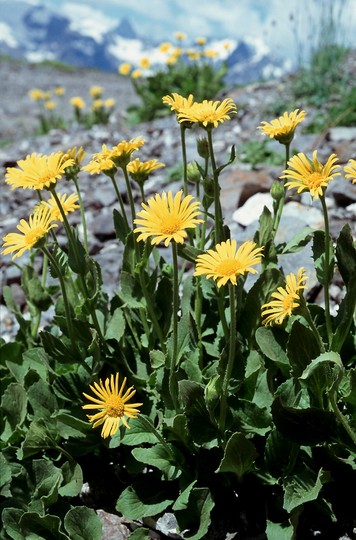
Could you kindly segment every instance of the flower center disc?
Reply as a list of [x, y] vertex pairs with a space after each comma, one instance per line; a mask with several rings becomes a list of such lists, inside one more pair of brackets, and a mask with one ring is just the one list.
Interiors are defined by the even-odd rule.
[[38, 228], [36, 229], [31, 231], [27, 233], [25, 237], [25, 241], [27, 245], [31, 246], [35, 245], [38, 240], [43, 236], [44, 236], [45, 232], [42, 228]]
[[292, 311], [295, 306], [294, 301], [294, 299], [288, 296], [283, 299], [283, 308], [290, 316], [292, 313]]
[[106, 400], [105, 407], [107, 415], [111, 417], [122, 417], [124, 414], [124, 404], [121, 398], [120, 398], [116, 396], [111, 396]]
[[216, 269], [216, 274], [223, 276], [230, 276], [234, 274], [237, 274], [240, 268], [240, 267], [239, 263], [235, 260], [231, 260], [227, 259], [229, 260], [222, 261], [218, 266]]
[[162, 233], [170, 235], [175, 233], [179, 231], [181, 228], [181, 220], [179, 217], [175, 216], [165, 216], [164, 222], [162, 219], [161, 229]]
[[307, 184], [309, 188], [314, 188], [314, 189], [319, 187], [324, 179], [324, 177], [318, 172], [313, 172], [306, 180], [306, 184]]

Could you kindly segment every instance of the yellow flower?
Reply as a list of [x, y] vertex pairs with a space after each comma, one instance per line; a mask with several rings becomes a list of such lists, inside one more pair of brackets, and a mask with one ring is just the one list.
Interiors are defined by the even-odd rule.
[[171, 55], [167, 57], [166, 63], [169, 65], [173, 65], [177, 63], [178, 59], [178, 57], [176, 55], [172, 54]]
[[48, 156], [34, 153], [27, 156], [25, 160], [18, 161], [19, 168], [12, 167], [8, 168], [5, 176], [5, 180], [13, 189], [17, 187], [40, 190], [44, 188], [49, 188], [56, 184], [57, 180], [61, 179], [64, 174], [67, 167], [74, 165], [74, 159], [68, 157], [62, 152], [53, 153]]
[[[69, 195], [65, 194], [61, 195], [58, 194], [58, 197], [65, 215], [79, 208], [78, 201], [78, 195], [74, 194]], [[48, 201], [41, 201], [40, 205], [47, 207], [51, 210], [51, 217], [52, 221], [59, 221], [63, 222], [63, 218], [59, 208], [55, 199], [52, 195]]]
[[74, 160], [75, 164], [79, 166], [83, 160], [86, 155], [86, 153], [83, 148], [84, 147], [80, 147], [77, 151], [77, 147], [72, 147], [65, 152], [65, 156], [67, 159], [70, 158]]
[[158, 244], [163, 240], [166, 248], [171, 241], [179, 243], [183, 243], [187, 235], [186, 229], [195, 228], [197, 224], [202, 223], [202, 220], [198, 219], [200, 202], [192, 202], [193, 197], [189, 195], [182, 198], [183, 191], [181, 190], [173, 197], [172, 191], [161, 195], [157, 194], [148, 200], [147, 204], [142, 203], [143, 210], [138, 213], [134, 223], [139, 226], [135, 228], [134, 233], [140, 233], [136, 241], [146, 240], [148, 237], [153, 236], [151, 244]]
[[193, 95], [191, 94], [186, 98], [182, 96], [177, 93], [172, 93], [172, 95], [167, 95], [162, 98], [162, 102], [170, 106], [172, 111], [174, 111], [178, 114], [181, 110], [190, 108], [192, 106], [194, 99]]
[[206, 40], [207, 41], [205, 37], [199, 37], [197, 38], [196, 38], [195, 42], [197, 43], [195, 44], [201, 45], [201, 46], [206, 44]]
[[116, 102], [114, 98], [110, 98], [106, 99], [104, 103], [106, 107], [110, 109], [110, 108], [114, 107], [114, 106]]
[[44, 206], [40, 206], [35, 209], [33, 214], [29, 217], [29, 221], [22, 219], [17, 227], [21, 234], [17, 233], [8, 233], [3, 239], [5, 248], [2, 253], [6, 254], [16, 252], [12, 259], [19, 257], [26, 251], [37, 246], [42, 239], [43, 239], [50, 229], [58, 225], [51, 223], [52, 219], [51, 209]]
[[176, 32], [175, 35], [176, 39], [181, 41], [185, 39], [186, 35], [182, 32]]
[[295, 109], [292, 113], [284, 112], [283, 116], [281, 116], [277, 119], [274, 119], [269, 123], [265, 121], [261, 122], [261, 125], [256, 128], [261, 130], [263, 134], [267, 135], [271, 138], [274, 138], [282, 144], [288, 144], [292, 141], [296, 127], [306, 116], [306, 111], [299, 111], [299, 109]]
[[137, 158], [131, 162], [127, 166], [127, 170], [130, 174], [131, 177], [139, 183], [144, 182], [153, 171], [157, 169], [165, 166], [165, 164], [159, 162], [155, 159], [144, 162], [142, 162]]
[[144, 57], [140, 59], [139, 64], [141, 68], [146, 69], [150, 67], [150, 61], [148, 57]]
[[81, 170], [89, 172], [91, 174], [100, 174], [101, 172], [108, 173], [115, 172], [117, 169], [115, 164], [111, 158], [111, 152], [104, 143], [102, 146], [102, 152], [97, 153], [93, 154], [91, 161], [86, 165], [81, 168]]
[[118, 145], [114, 146], [110, 152], [110, 157], [117, 167], [122, 167], [126, 166], [129, 162], [131, 158], [132, 153], [137, 150], [143, 146], [144, 142], [143, 138], [140, 136], [129, 141], [123, 140]]
[[44, 103], [44, 108], [48, 110], [54, 110], [56, 107], [56, 103], [52, 100], [46, 100]]
[[292, 315], [293, 311], [299, 307], [301, 298], [302, 291], [307, 288], [305, 284], [307, 277], [305, 274], [305, 270], [302, 266], [298, 271], [296, 275], [292, 273], [286, 276], [286, 288], [278, 287], [277, 291], [272, 293], [273, 300], [263, 305], [262, 305], [261, 311], [262, 309], [263, 325], [282, 324], [285, 318]]
[[94, 111], [100, 109], [102, 109], [104, 104], [103, 100], [99, 98], [100, 99], [95, 99], [92, 103], [92, 108]]
[[142, 75], [142, 71], [139, 69], [135, 69], [132, 73], [131, 75], [133, 79], [136, 79], [141, 77]]
[[345, 178], [349, 178], [352, 179], [352, 184], [356, 183], [356, 160], [352, 159], [350, 159], [347, 166], [344, 167], [344, 172], [348, 174], [345, 174]]
[[212, 49], [207, 49], [204, 51], [204, 55], [208, 58], [210, 58], [212, 59], [217, 57], [217, 51], [216, 51]]
[[81, 406], [84, 409], [96, 409], [100, 411], [92, 415], [87, 415], [90, 422], [93, 423], [93, 428], [103, 424], [101, 435], [104, 439], [113, 435], [118, 431], [121, 421], [126, 428], [130, 429], [126, 418], [135, 418], [141, 413], [138, 409], [143, 403], [127, 403], [134, 395], [137, 391], [132, 386], [125, 391], [126, 377], [125, 377], [119, 389], [119, 374], [117, 373], [106, 379], [104, 383], [100, 380], [89, 386], [95, 396], [91, 396], [85, 393], [82, 394], [92, 403]]
[[216, 102], [205, 100], [200, 103], [194, 102], [189, 108], [181, 109], [177, 114], [179, 122], [187, 122], [200, 123], [204, 128], [218, 127], [218, 122], [222, 123], [230, 119], [229, 114], [236, 113], [237, 109], [231, 98], [227, 98], [222, 101], [214, 101]]
[[285, 174], [280, 177], [290, 180], [284, 184], [290, 189], [297, 188], [297, 194], [306, 191], [310, 191], [311, 196], [317, 199], [323, 195], [324, 188], [326, 188], [329, 181], [334, 179], [334, 177], [341, 174], [338, 172], [332, 172], [339, 167], [334, 163], [339, 160], [335, 153], [330, 156], [324, 166], [317, 159], [317, 151], [313, 151], [313, 156], [311, 161], [304, 153], [299, 153], [291, 158], [288, 162], [289, 168], [283, 171]]
[[121, 75], [128, 75], [130, 72], [132, 67], [130, 63], [124, 63], [120, 65], [118, 70]]
[[168, 42], [162, 42], [159, 47], [159, 51], [160, 53], [164, 53], [168, 52], [171, 48], [171, 44]]
[[45, 94], [42, 90], [38, 89], [31, 89], [28, 94], [31, 100], [32, 99], [34, 101], [40, 101], [44, 99], [45, 98]]
[[187, 53], [189, 60], [194, 61], [196, 61], [200, 59], [201, 57], [201, 53], [194, 51], [188, 51]]
[[55, 95], [59, 96], [63, 96], [65, 93], [65, 89], [61, 86], [56, 86], [53, 91]]
[[256, 249], [256, 243], [251, 241], [244, 242], [237, 250], [237, 240], [228, 240], [216, 245], [214, 249], [210, 249], [205, 253], [197, 257], [196, 264], [195, 276], [206, 275], [207, 279], [211, 278], [215, 279], [218, 289], [229, 281], [236, 286], [237, 278], [247, 272], [254, 273], [258, 271], [252, 266], [260, 264], [262, 256], [262, 247]]
[[74, 107], [81, 110], [82, 109], [84, 109], [86, 105], [84, 100], [80, 97], [79, 96], [75, 96], [70, 99], [70, 104]]
[[89, 93], [92, 98], [97, 99], [101, 97], [104, 91], [103, 87], [95, 85], [93, 86], [91, 86], [89, 90]]

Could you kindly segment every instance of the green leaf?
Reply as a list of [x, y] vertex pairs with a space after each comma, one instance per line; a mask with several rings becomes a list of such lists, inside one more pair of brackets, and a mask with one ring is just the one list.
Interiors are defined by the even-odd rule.
[[[351, 274], [349, 285], [346, 294], [341, 303], [339, 309], [334, 325], [336, 329], [333, 335], [332, 340], [331, 349], [337, 352], [341, 351], [341, 349], [348, 335], [354, 318], [355, 318], [356, 300], [356, 269], [353, 274]], [[356, 349], [356, 338], [353, 334], [354, 350]]]
[[[114, 439], [119, 439], [119, 444], [124, 444], [130, 446], [137, 446], [143, 443], [155, 444], [157, 442], [157, 438], [155, 434], [150, 431], [144, 421], [141, 420], [139, 415], [130, 425], [130, 429], [125, 431], [124, 435], [120, 440], [120, 435], [119, 431], [116, 436], [112, 437], [111, 441], [114, 441]], [[112, 446], [109, 444], [110, 448]]]
[[122, 271], [120, 276], [121, 282], [120, 280], [121, 287], [120, 296], [127, 306], [134, 309], [139, 308], [145, 307], [145, 304], [143, 300], [143, 295], [141, 287], [137, 281], [134, 276], [125, 271]]
[[351, 229], [349, 224], [345, 224], [340, 232], [339, 236], [337, 240], [336, 249], [336, 256], [338, 268], [347, 288], [352, 282], [352, 275], [354, 283], [355, 279], [356, 257], [356, 249], [354, 245], [354, 241]]
[[182, 455], [180, 453], [176, 448], [171, 445], [170, 444], [168, 449], [167, 446], [160, 443], [148, 448], [134, 448], [131, 453], [139, 462], [152, 466], [163, 472], [168, 479], [178, 478], [180, 472], [174, 464], [183, 461]]
[[63, 341], [50, 333], [46, 331], [41, 331], [40, 336], [42, 341], [43, 347], [47, 354], [52, 358], [62, 362], [78, 363], [78, 351], [74, 350], [66, 345]]
[[82, 392], [87, 392], [88, 388], [87, 386], [90, 381], [89, 373], [85, 378], [78, 373], [74, 373], [70, 372], [59, 376], [54, 380], [53, 385], [53, 389], [55, 393], [58, 397], [67, 401], [71, 401], [77, 403], [81, 403], [83, 399]]
[[102, 525], [99, 517], [94, 510], [83, 506], [76, 506], [78, 507], [71, 508], [64, 517], [64, 526], [69, 535], [71, 540], [100, 540], [102, 537]]
[[58, 408], [58, 403], [56, 398], [52, 390], [50, 385], [41, 379], [32, 384], [28, 390], [28, 399], [31, 406], [33, 410], [33, 418], [36, 419], [45, 418], [49, 418], [52, 412], [56, 411]]
[[134, 530], [134, 531], [130, 533], [130, 537], [129, 535], [130, 540], [146, 540], [150, 538], [149, 531], [150, 530], [144, 527], [139, 527]]
[[32, 466], [35, 482], [35, 486], [34, 499], [41, 499], [45, 508], [55, 503], [58, 498], [58, 488], [63, 479], [61, 470], [54, 466], [53, 462], [43, 459], [39, 459], [32, 462]]
[[128, 235], [129, 231], [129, 229], [127, 225], [127, 221], [123, 218], [120, 212], [116, 209], [114, 209], [113, 212], [113, 219], [116, 236], [119, 240], [125, 244], [127, 235]]
[[176, 517], [181, 531], [182, 530], [190, 529], [184, 535], [184, 539], [195, 540], [199, 540], [205, 537], [208, 531], [211, 521], [210, 515], [214, 506], [214, 502], [211, 494], [209, 488], [192, 488], [189, 493], [189, 501], [186, 509], [182, 510], [176, 511]]
[[116, 504], [116, 510], [126, 517], [128, 519], [134, 520], [161, 514], [166, 508], [172, 504], [173, 500], [166, 499], [166, 494], [163, 492], [159, 493], [152, 490], [150, 496], [146, 496], [141, 499], [133, 487], [129, 485], [121, 494]]
[[216, 472], [230, 472], [236, 474], [239, 480], [241, 480], [245, 474], [253, 470], [253, 464], [258, 454], [253, 443], [249, 440], [241, 433], [235, 432], [228, 441], [224, 452], [224, 456]]
[[78, 496], [80, 492], [83, 484], [83, 474], [80, 465], [74, 462], [67, 461], [63, 464], [61, 468], [62, 472], [63, 480], [62, 484], [58, 491], [61, 496], [66, 497], [73, 497]]
[[87, 258], [85, 249], [78, 237], [77, 229], [72, 229], [73, 235], [72, 241], [69, 242], [68, 249], [68, 263], [71, 270], [77, 274], [85, 275], [87, 267]]
[[20, 519], [20, 527], [24, 534], [23, 538], [27, 540], [71, 540], [67, 535], [61, 532], [61, 521], [59, 517], [55, 515], [40, 515], [35, 512], [25, 512]]
[[174, 511], [183, 510], [187, 508], [189, 503], [189, 499], [191, 491], [195, 485], [197, 481], [198, 480], [195, 480], [185, 488], [180, 494], [176, 500], [172, 508], [173, 508]]
[[19, 450], [18, 454], [19, 460], [33, 455], [45, 449], [56, 448], [57, 447], [53, 431], [54, 431], [54, 426], [51, 433], [49, 429], [49, 424], [42, 420], [38, 420], [31, 423], [20, 450]]
[[285, 479], [284, 484], [284, 490], [285, 488], [283, 508], [288, 512], [290, 512], [302, 504], [312, 501], [317, 499], [324, 484], [331, 480], [331, 476], [329, 472], [322, 469], [320, 469], [317, 476], [312, 472], [307, 469], [302, 470], [292, 476]]
[[51, 416], [56, 420], [56, 425], [59, 436], [60, 434], [66, 441], [69, 438], [75, 438], [77, 439], [86, 437], [88, 432], [91, 428], [89, 423], [69, 414], [60, 411]]
[[195, 262], [197, 258], [200, 254], [204, 253], [204, 251], [185, 243], [183, 244], [178, 244], [178, 253], [179, 257], [180, 257], [190, 262], [196, 263]]
[[288, 523], [289, 524], [278, 523], [274, 523], [268, 520], [267, 521], [267, 525], [266, 530], [267, 540], [294, 540], [294, 530], [292, 525]]
[[162, 351], [158, 350], [151, 350], [150, 352], [149, 350], [149, 355], [151, 366], [153, 369], [157, 369], [165, 365], [166, 363], [166, 357], [164, 353]]
[[24, 536], [21, 531], [19, 523], [21, 517], [24, 513], [24, 510], [16, 508], [4, 508], [2, 515], [2, 519], [5, 531], [9, 536], [12, 540], [24, 540]]
[[41, 282], [37, 273], [33, 267], [27, 264], [22, 270], [22, 279], [21, 284], [26, 296], [27, 300], [37, 307], [41, 311], [45, 311], [49, 308], [52, 303], [52, 299], [46, 290], [42, 287]]
[[331, 391], [332, 390], [336, 390], [343, 376], [345, 370], [339, 354], [331, 351], [319, 355], [317, 358], [313, 359], [300, 376], [300, 380], [307, 381], [312, 378], [317, 378], [319, 382], [319, 387], [323, 390]]
[[326, 261], [325, 238], [325, 232], [320, 230], [314, 232], [313, 250], [313, 254], [314, 264], [316, 272], [317, 278], [320, 283], [324, 283], [325, 279], [325, 272], [330, 283], [333, 274], [335, 261], [334, 260], [332, 241], [330, 241], [329, 246], [329, 264], [326, 269]]
[[282, 251], [282, 254], [286, 254], [295, 253], [301, 250], [304, 246], [308, 244], [312, 237], [315, 230], [308, 226], [303, 228], [288, 242], [287, 242]]
[[283, 338], [284, 338], [283, 334], [278, 331], [278, 329], [272, 329], [268, 327], [259, 327], [256, 331], [255, 338], [256, 336], [256, 341], [260, 348], [262, 353], [274, 362], [276, 363], [284, 375], [288, 375], [290, 368], [289, 360], [285, 351], [285, 344]]
[[24, 388], [20, 384], [16, 383], [12, 383], [6, 388], [2, 398], [1, 403], [1, 407], [12, 429], [15, 430], [16, 427], [22, 425], [26, 417], [27, 411], [27, 394]]
[[[52, 255], [53, 257], [56, 261], [60, 275], [64, 276], [67, 274], [68, 270], [68, 257], [66, 253], [56, 244], [53, 247], [52, 251]], [[52, 265], [50, 265], [50, 273], [53, 278], [58, 278], [58, 272], [56, 267]]]
[[0, 469], [1, 473], [0, 478], [0, 488], [2, 488], [8, 484], [11, 480], [12, 476], [12, 471], [11, 466], [6, 459], [3, 454], [0, 454]]
[[292, 326], [287, 346], [287, 352], [294, 377], [300, 377], [302, 373], [313, 359], [320, 355], [320, 348], [312, 331], [296, 319]]
[[105, 336], [105, 339], [115, 339], [118, 343], [123, 336], [125, 332], [125, 327], [126, 323], [122, 308], [118, 307], [120, 308], [116, 308], [107, 325]]

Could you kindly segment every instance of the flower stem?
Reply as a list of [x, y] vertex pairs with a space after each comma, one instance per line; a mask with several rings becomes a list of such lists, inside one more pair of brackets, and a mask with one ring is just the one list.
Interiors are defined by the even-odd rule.
[[320, 352], [323, 353], [325, 352], [325, 348], [320, 335], [315, 325], [308, 308], [304, 298], [302, 298], [301, 305], [302, 310], [301, 312], [302, 316], [306, 319], [311, 330], [318, 343], [320, 348]]
[[173, 349], [170, 355], [169, 383], [169, 387], [175, 408], [177, 403], [176, 390], [176, 385], [175, 370], [177, 362], [178, 346], [178, 320], [179, 298], [179, 289], [178, 266], [178, 261], [177, 246], [175, 241], [170, 242], [172, 246], [173, 268], [173, 297], [172, 320]]
[[[273, 239], [275, 238], [280, 222], [283, 210], [285, 203], [286, 193], [286, 189], [284, 186], [284, 195], [280, 197], [278, 201], [278, 205], [277, 210], [274, 217], [273, 228]], [[285, 162], [285, 169], [289, 168], [288, 167], [288, 163], [290, 154], [290, 143], [286, 143], [288, 144], [285, 144], [286, 153]]]
[[55, 269], [59, 280], [63, 301], [66, 317], [68, 331], [72, 346], [75, 349], [77, 349], [76, 340], [72, 320], [71, 312], [68, 300], [64, 279], [59, 268], [55, 259], [50, 252], [44, 245], [41, 249], [52, 265]]
[[207, 129], [208, 142], [209, 148], [209, 154], [212, 168], [214, 185], [214, 196], [215, 218], [215, 243], [220, 243], [223, 239], [223, 224], [221, 204], [220, 197], [219, 174], [217, 169], [216, 164], [214, 153], [212, 137], [212, 129]]
[[81, 223], [82, 221], [83, 231], [83, 237], [85, 250], [87, 253], [89, 252], [88, 247], [88, 240], [87, 227], [85, 214], [83, 202], [81, 194], [78, 183], [78, 177], [73, 175], [73, 181], [75, 185], [78, 197], [80, 207]]
[[229, 283], [230, 311], [230, 324], [229, 347], [228, 359], [222, 386], [222, 392], [220, 404], [220, 409], [219, 426], [221, 434], [224, 435], [227, 409], [227, 400], [229, 383], [235, 360], [236, 346], [236, 315], [235, 286], [231, 283]]
[[348, 423], [344, 416], [341, 412], [337, 404], [336, 397], [336, 391], [330, 391], [328, 394], [329, 400], [332, 408], [335, 414], [355, 445], [356, 445], [356, 435], [351, 428]]
[[121, 210], [122, 216], [124, 220], [128, 230], [130, 229], [129, 224], [127, 218], [126, 212], [122, 198], [121, 194], [118, 188], [117, 183], [115, 179], [114, 172], [113, 174], [109, 176], [112, 182]]
[[126, 184], [129, 201], [131, 211], [132, 223], [132, 229], [134, 224], [134, 220], [136, 216], [134, 202], [133, 198], [132, 189], [129, 176], [127, 171], [127, 167], [123, 165], [122, 169], [124, 176]]
[[183, 192], [184, 196], [188, 196], [188, 187], [187, 168], [187, 159], [186, 148], [185, 135], [186, 127], [182, 124], [180, 124], [181, 142], [182, 151], [183, 171]]
[[320, 198], [322, 207], [324, 220], [325, 230], [325, 251], [324, 274], [324, 281], [323, 285], [324, 289], [325, 316], [327, 333], [329, 346], [331, 345], [332, 339], [332, 328], [330, 310], [329, 290], [330, 276], [330, 233], [329, 226], [328, 213], [325, 201], [324, 194]]

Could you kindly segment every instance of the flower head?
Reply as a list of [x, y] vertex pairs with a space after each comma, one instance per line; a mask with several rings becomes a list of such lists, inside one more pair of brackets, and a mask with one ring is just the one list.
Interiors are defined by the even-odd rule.
[[146, 69], [150, 67], [150, 61], [148, 57], [142, 57], [139, 62], [139, 66], [144, 69]]
[[185, 33], [181, 32], [176, 32], [175, 35], [176, 39], [180, 41], [184, 40], [186, 36]]
[[247, 272], [254, 273], [258, 271], [252, 266], [261, 263], [263, 247], [256, 248], [256, 243], [251, 241], [244, 242], [237, 250], [237, 240], [228, 240], [216, 245], [214, 249], [210, 249], [205, 253], [197, 257], [196, 264], [195, 276], [206, 275], [207, 279], [212, 278], [216, 281], [218, 287], [224, 285], [229, 281], [236, 286], [237, 278]]
[[80, 97], [79, 96], [75, 96], [70, 99], [70, 104], [75, 108], [80, 110], [84, 109], [86, 105], [84, 100]]
[[273, 119], [270, 123], [263, 121], [257, 129], [261, 130], [263, 134], [267, 135], [271, 138], [274, 138], [282, 144], [288, 144], [292, 141], [296, 127], [306, 116], [306, 111], [299, 111], [299, 109], [295, 109], [294, 111], [290, 113], [286, 112], [281, 116], [277, 119]]
[[45, 99], [46, 95], [47, 94], [43, 91], [35, 88], [36, 89], [31, 89], [28, 94], [31, 100], [32, 99], [34, 101], [40, 101]]
[[157, 169], [165, 166], [165, 164], [159, 162], [155, 159], [144, 162], [142, 162], [137, 158], [131, 162], [127, 166], [127, 170], [130, 174], [131, 177], [139, 183], [143, 183], [153, 171]]
[[139, 226], [134, 229], [134, 233], [140, 233], [136, 241], [146, 240], [148, 237], [153, 236], [151, 243], [157, 244], [164, 240], [166, 248], [171, 241], [179, 243], [183, 243], [187, 235], [186, 229], [195, 228], [197, 224], [202, 223], [202, 220], [196, 218], [200, 213], [199, 208], [200, 202], [192, 202], [193, 197], [189, 195], [182, 198], [183, 191], [181, 189], [174, 197], [171, 191], [161, 195], [157, 194], [148, 200], [147, 204], [142, 203], [143, 210], [138, 213], [134, 223]]
[[91, 86], [89, 90], [89, 93], [92, 98], [97, 99], [101, 97], [104, 91], [103, 87], [95, 85], [93, 86]]
[[275, 299], [261, 306], [263, 319], [264, 317], [263, 324], [265, 325], [282, 324], [285, 318], [292, 315], [293, 312], [299, 307], [302, 291], [307, 288], [305, 284], [307, 277], [305, 273], [305, 269], [302, 267], [298, 270], [297, 275], [291, 273], [286, 276], [286, 288], [280, 287], [271, 296]]
[[118, 70], [121, 75], [125, 75], [125, 76], [129, 74], [131, 70], [131, 66], [132, 67], [130, 63], [124, 63], [120, 65]]
[[289, 179], [284, 185], [290, 189], [296, 188], [298, 194], [305, 191], [310, 191], [311, 196], [317, 199], [322, 195], [330, 180], [333, 180], [335, 176], [341, 175], [339, 172], [334, 172], [339, 166], [334, 164], [339, 160], [335, 153], [330, 156], [324, 166], [317, 160], [317, 151], [314, 150], [312, 160], [307, 157], [304, 153], [299, 153], [292, 157], [288, 163], [289, 168], [285, 170], [281, 178]]
[[195, 102], [188, 108], [181, 108], [177, 115], [179, 122], [187, 122], [200, 123], [204, 128], [218, 127], [219, 122], [222, 123], [230, 119], [230, 114], [238, 112], [235, 104], [231, 98], [227, 98], [222, 101], [211, 101], [205, 100], [201, 103]]
[[185, 109], [190, 108], [193, 103], [194, 98], [192, 94], [191, 94], [186, 98], [182, 96], [177, 93], [172, 93], [172, 95], [167, 95], [162, 98], [162, 102], [170, 106], [172, 111], [174, 111], [178, 114], [181, 110]]
[[19, 257], [26, 251], [37, 246], [39, 242], [43, 239], [50, 229], [58, 226], [52, 223], [52, 214], [50, 208], [41, 205], [37, 207], [32, 215], [30, 216], [28, 221], [21, 219], [19, 224], [17, 227], [21, 234], [17, 233], [8, 233], [3, 239], [4, 242], [3, 247], [5, 248], [2, 253], [6, 254], [16, 252], [12, 259]]
[[55, 101], [53, 100], [46, 100], [43, 105], [46, 110], [53, 110], [55, 109], [57, 105]]
[[8, 168], [5, 176], [5, 180], [11, 187], [11, 189], [18, 187], [25, 189], [34, 189], [39, 190], [52, 187], [65, 173], [65, 169], [74, 164], [74, 159], [68, 158], [62, 151], [50, 154], [49, 156], [34, 153], [28, 156], [23, 160], [18, 161], [19, 168], [12, 167]]
[[[64, 194], [62, 195], [58, 195], [61, 205], [65, 215], [78, 209], [79, 208], [78, 201], [78, 195], [74, 194], [68, 195]], [[48, 201], [41, 201], [40, 206], [48, 207], [51, 211], [51, 221], [59, 221], [63, 222], [63, 218], [59, 208], [55, 199], [52, 195]]]
[[345, 177], [345, 178], [349, 178], [352, 179], [352, 184], [356, 183], [356, 160], [352, 159], [350, 159], [347, 166], [344, 167]]
[[140, 78], [142, 75], [142, 71], [140, 69], [136, 69], [132, 72], [131, 77], [134, 79]]
[[162, 53], [166, 53], [170, 50], [172, 46], [171, 43], [167, 42], [164, 42], [160, 44], [159, 48], [159, 52]]
[[91, 396], [85, 393], [82, 394], [92, 403], [81, 406], [84, 409], [96, 409], [100, 411], [92, 415], [87, 415], [90, 422], [93, 423], [93, 428], [103, 424], [101, 435], [104, 439], [117, 433], [121, 421], [127, 429], [130, 429], [126, 418], [135, 418], [140, 414], [138, 409], [143, 403], [127, 403], [137, 391], [132, 386], [125, 391], [126, 377], [123, 380], [119, 389], [119, 374], [117, 373], [106, 379], [104, 383], [100, 380], [89, 386], [95, 396]]
[[104, 103], [105, 107], [109, 108], [109, 109], [113, 107], [114, 107], [116, 102], [114, 98], [107, 98]]
[[59, 96], [63, 96], [65, 93], [65, 88], [61, 86], [56, 86], [53, 91], [55, 95]]
[[93, 154], [90, 162], [86, 165], [81, 168], [81, 170], [89, 172], [91, 174], [97, 174], [104, 173], [109, 175], [117, 170], [117, 168], [115, 164], [111, 158], [111, 152], [104, 143], [102, 146], [102, 151], [98, 153]]
[[113, 161], [118, 167], [122, 167], [126, 166], [129, 162], [131, 158], [132, 153], [137, 150], [143, 146], [144, 142], [143, 138], [140, 136], [128, 141], [124, 140], [112, 148], [110, 152], [110, 157]]

